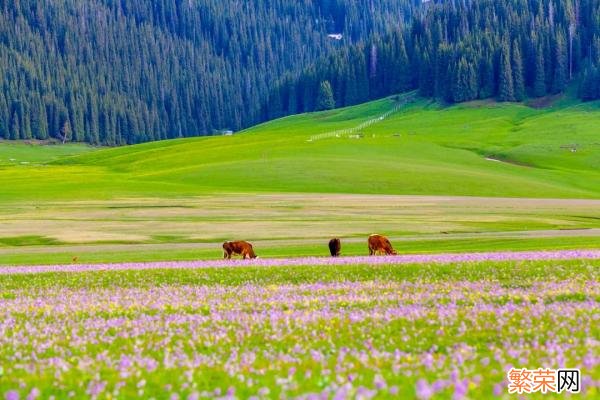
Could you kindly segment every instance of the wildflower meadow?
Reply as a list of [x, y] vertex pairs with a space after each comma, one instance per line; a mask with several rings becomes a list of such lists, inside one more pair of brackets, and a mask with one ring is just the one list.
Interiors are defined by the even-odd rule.
[[[509, 398], [507, 374], [511, 368], [578, 368], [581, 372], [581, 392], [576, 396], [591, 399], [600, 397], [600, 261], [598, 252], [557, 252], [439, 256], [420, 259], [396, 257], [323, 259], [238, 261], [183, 264], [118, 265], [45, 267], [5, 267], [0, 275], [0, 395], [7, 399], [66, 398], [149, 398], [160, 399], [241, 398], [265, 399], [274, 398], [330, 399], [361, 398]], [[564, 394], [531, 393], [522, 398], [562, 398]]]

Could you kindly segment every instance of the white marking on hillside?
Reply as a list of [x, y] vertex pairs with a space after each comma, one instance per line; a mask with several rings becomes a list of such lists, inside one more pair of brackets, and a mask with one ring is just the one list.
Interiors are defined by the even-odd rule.
[[339, 138], [344, 136], [348, 136], [352, 138], [357, 138], [358, 135], [354, 134], [372, 125], [383, 121], [412, 101], [413, 101], [416, 96], [416, 91], [415, 91], [399, 96], [399, 99], [392, 109], [379, 116], [370, 119], [354, 127], [313, 135], [306, 141], [311, 142], [334, 137]]

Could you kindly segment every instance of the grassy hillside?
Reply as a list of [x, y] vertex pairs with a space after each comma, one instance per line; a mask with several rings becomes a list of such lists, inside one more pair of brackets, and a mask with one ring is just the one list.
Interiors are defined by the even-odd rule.
[[44, 168], [32, 167], [17, 168], [3, 172], [0, 181], [11, 181], [10, 189], [0, 195], [4, 198], [38, 196], [42, 198], [123, 196], [157, 194], [199, 194], [217, 191], [253, 192], [257, 191], [343, 193], [455, 195], [529, 197], [600, 197], [600, 139], [597, 129], [600, 124], [600, 111], [597, 104], [560, 106], [539, 110], [520, 105], [505, 105], [474, 103], [449, 108], [418, 101], [387, 119], [362, 130], [363, 137], [359, 139], [345, 137], [308, 141], [311, 135], [354, 126], [382, 114], [393, 106], [393, 100], [387, 99], [363, 105], [334, 111], [289, 117], [255, 127], [235, 136], [176, 140], [103, 150], [64, 159]]
[[[344, 254], [364, 254], [364, 236], [374, 231], [389, 234], [403, 253], [418, 252], [599, 247], [600, 199], [600, 110], [598, 103], [574, 104], [565, 99], [551, 108], [537, 109], [515, 104], [471, 103], [447, 108], [418, 99], [383, 121], [378, 118], [395, 106], [394, 97], [346, 109], [283, 118], [230, 136], [174, 140], [119, 148], [97, 149], [81, 146], [36, 146], [0, 143], [0, 220], [4, 229], [0, 235], [0, 264], [48, 262], [69, 262], [76, 255], [80, 262], [204, 258], [219, 257], [219, 242], [240, 237], [257, 242], [263, 256], [322, 255], [327, 238], [335, 235], [344, 238]], [[313, 135], [356, 127], [369, 120], [377, 123], [351, 133], [314, 141]], [[522, 198], [562, 198], [566, 200], [527, 200]], [[477, 196], [470, 199], [450, 196]]]
[[41, 141], [8, 141], [0, 140], [0, 167], [23, 165], [30, 165], [39, 166], [63, 157], [85, 153], [99, 149], [91, 146], [78, 144], [68, 144], [48, 143]]

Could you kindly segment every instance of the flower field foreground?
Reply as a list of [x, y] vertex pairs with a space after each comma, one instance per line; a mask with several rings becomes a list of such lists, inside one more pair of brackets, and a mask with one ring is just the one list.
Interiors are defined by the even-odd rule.
[[[303, 266], [242, 266], [233, 268], [161, 269], [0, 275], [0, 395], [9, 398], [134, 398], [181, 399], [216, 398], [473, 398], [508, 397], [506, 373], [512, 368], [580, 368], [582, 377], [582, 392], [569, 398], [598, 398], [600, 394], [600, 260], [558, 260], [548, 261], [467, 262], [451, 264], [406, 264]], [[522, 398], [563, 398], [565, 394], [537, 394]]]
[[303, 257], [280, 259], [282, 258], [263, 258], [240, 260], [209, 260], [187, 261], [102, 264], [78, 264], [58, 265], [12, 266], [0, 267], [0, 274], [62, 272], [106, 271], [125, 270], [142, 270], [171, 268], [178, 269], [224, 267], [241, 266], [306, 266], [310, 265], [333, 266], [364, 264], [372, 265], [426, 263], [454, 263], [459, 262], [508, 261], [555, 260], [588, 259], [600, 259], [600, 250], [559, 250], [555, 251], [519, 251], [467, 253], [429, 254], [419, 254], [384, 256], [372, 257], [373, 256], [329, 257]]

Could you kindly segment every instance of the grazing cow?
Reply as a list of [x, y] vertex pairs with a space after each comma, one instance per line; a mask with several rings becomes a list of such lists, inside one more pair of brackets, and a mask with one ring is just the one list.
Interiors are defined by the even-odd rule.
[[224, 259], [231, 259], [232, 254], [236, 254], [241, 255], [243, 259], [249, 258], [253, 259], [257, 257], [253, 250], [253, 248], [251, 244], [245, 241], [231, 241], [223, 243], [224, 255]]
[[396, 255], [397, 253], [393, 248], [389, 240], [384, 236], [376, 234], [371, 234], [368, 239], [369, 255], [375, 255], [380, 252], [389, 255]]
[[337, 257], [340, 255], [341, 247], [341, 242], [339, 238], [334, 238], [329, 241], [329, 249], [332, 257]]

